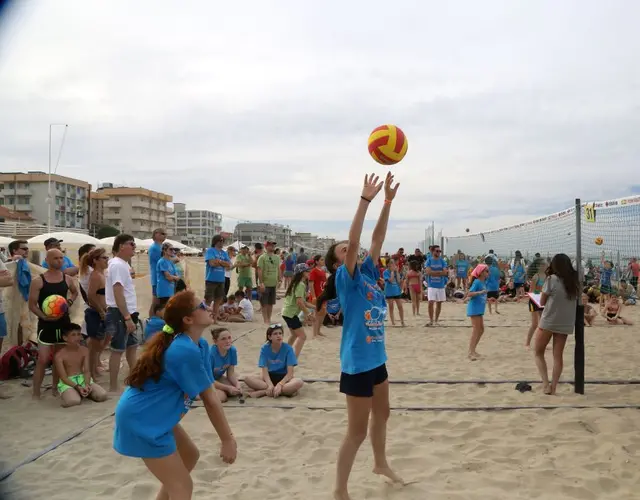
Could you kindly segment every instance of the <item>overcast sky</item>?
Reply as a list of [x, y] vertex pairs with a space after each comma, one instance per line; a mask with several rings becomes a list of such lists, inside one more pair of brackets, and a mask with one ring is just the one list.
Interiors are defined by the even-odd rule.
[[[388, 168], [374, 164], [366, 149], [368, 133], [379, 124], [394, 123], [403, 129], [410, 143], [406, 159], [392, 168], [401, 184], [385, 248], [414, 247], [431, 219], [447, 236], [488, 230], [563, 209], [577, 198], [598, 199], [622, 196], [638, 189], [640, 146], [639, 2], [626, 1], [397, 1], [261, 1], [225, 2], [144, 0], [103, 2], [24, 0], [5, 13], [0, 29], [0, 171], [47, 170], [48, 123], [67, 122], [69, 127], [58, 173], [92, 182], [112, 182], [162, 191], [191, 208], [214, 210], [226, 215], [225, 229], [233, 229], [235, 218], [284, 222], [296, 229], [344, 239], [358, 199], [363, 176], [369, 170], [383, 175]], [[363, 243], [370, 235], [381, 201], [371, 205]]]

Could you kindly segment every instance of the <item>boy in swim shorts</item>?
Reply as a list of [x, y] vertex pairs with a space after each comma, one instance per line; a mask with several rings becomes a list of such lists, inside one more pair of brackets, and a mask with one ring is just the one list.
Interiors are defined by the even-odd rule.
[[61, 398], [61, 407], [69, 407], [79, 405], [83, 398], [89, 398], [94, 401], [101, 402], [107, 400], [107, 393], [103, 388], [93, 382], [91, 377], [88, 348], [81, 345], [82, 338], [81, 327], [73, 323], [69, 323], [62, 332], [62, 338], [65, 344], [55, 355], [55, 363], [59, 376], [59, 380], [57, 388]]

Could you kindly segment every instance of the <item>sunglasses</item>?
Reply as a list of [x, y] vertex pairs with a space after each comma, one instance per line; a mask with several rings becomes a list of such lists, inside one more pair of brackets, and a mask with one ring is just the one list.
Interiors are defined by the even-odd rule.
[[269, 327], [269, 329], [282, 329], [283, 327], [283, 325], [279, 323], [274, 323], [276, 324], [271, 324]]
[[19, 250], [25, 251], [29, 251], [29, 248], [27, 247], [20, 247]]
[[109, 257], [105, 255], [98, 258], [101, 260], [109, 260]]
[[202, 301], [201, 303], [196, 306], [193, 310], [193, 312], [198, 311], [196, 310], [201, 310], [205, 311], [208, 310], [208, 307], [205, 301]]

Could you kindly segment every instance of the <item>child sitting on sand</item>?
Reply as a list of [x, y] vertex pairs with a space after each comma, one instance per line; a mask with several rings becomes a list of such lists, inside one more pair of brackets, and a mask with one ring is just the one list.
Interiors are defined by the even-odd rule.
[[283, 342], [284, 332], [281, 324], [273, 324], [266, 330], [266, 342], [261, 348], [258, 365], [261, 369], [261, 374], [257, 376], [248, 376], [244, 379], [246, 384], [252, 391], [248, 396], [257, 398], [267, 396], [276, 398], [281, 395], [294, 397], [304, 384], [302, 380], [294, 377], [294, 368], [298, 363], [293, 347]]
[[633, 322], [621, 316], [622, 309], [624, 308], [622, 301], [613, 295], [609, 295], [601, 309], [601, 313], [609, 325], [633, 325]]
[[584, 321], [586, 326], [593, 326], [593, 323], [598, 314], [596, 310], [589, 302], [589, 298], [587, 294], [583, 292], [582, 296], [582, 300], [584, 307]]
[[236, 323], [243, 323], [246, 321], [244, 317], [241, 313], [241, 310], [236, 303], [235, 299], [235, 295], [229, 295], [226, 303], [222, 306], [220, 310], [219, 317], [220, 321]]
[[235, 373], [235, 368], [237, 365], [237, 350], [232, 344], [232, 340], [230, 332], [224, 328], [214, 328], [211, 333], [214, 343], [210, 351], [210, 357], [212, 373], [214, 381], [214, 387], [221, 402], [226, 402], [229, 396], [237, 396], [242, 394], [238, 379]]
[[254, 311], [252, 302], [246, 298], [245, 293], [239, 290], [235, 294], [235, 299], [239, 310], [239, 314], [243, 317], [245, 321], [252, 321], [254, 316]]
[[82, 339], [81, 326], [71, 322], [63, 329], [62, 338], [66, 345], [55, 354], [55, 366], [60, 378], [57, 387], [61, 400], [61, 407], [69, 407], [81, 404], [83, 398], [88, 398], [97, 402], [104, 402], [107, 398], [107, 393], [103, 388], [93, 382], [90, 372], [89, 353], [88, 348], [80, 345]]
[[165, 322], [163, 318], [164, 314], [165, 303], [161, 302], [153, 304], [152, 309], [153, 315], [147, 320], [144, 331], [145, 343], [155, 334], [161, 331], [165, 325]]

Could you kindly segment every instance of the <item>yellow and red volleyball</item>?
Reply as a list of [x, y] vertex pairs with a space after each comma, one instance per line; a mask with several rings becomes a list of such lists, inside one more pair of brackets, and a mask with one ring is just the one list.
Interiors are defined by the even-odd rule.
[[371, 133], [368, 140], [368, 147], [369, 153], [374, 160], [383, 165], [392, 165], [401, 161], [404, 157], [408, 148], [408, 142], [406, 136], [400, 128], [394, 125], [383, 125], [374, 129]]
[[601, 245], [604, 243], [604, 239], [601, 237], [596, 237], [594, 241], [596, 245], [600, 246]]

